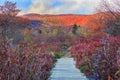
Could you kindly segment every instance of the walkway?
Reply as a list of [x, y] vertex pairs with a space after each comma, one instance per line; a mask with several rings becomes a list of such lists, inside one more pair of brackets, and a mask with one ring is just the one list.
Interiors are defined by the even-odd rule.
[[80, 72], [78, 68], [77, 70], [75, 67], [75, 60], [74, 62], [73, 58], [61, 58], [60, 60], [59, 58], [54, 68], [52, 69], [51, 73], [52, 73], [49, 79], [47, 80], [88, 80], [83, 73]]

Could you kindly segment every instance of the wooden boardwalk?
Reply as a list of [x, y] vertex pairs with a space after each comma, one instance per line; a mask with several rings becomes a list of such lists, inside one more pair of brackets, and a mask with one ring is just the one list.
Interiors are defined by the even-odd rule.
[[88, 80], [83, 73], [80, 72], [79, 69], [75, 68], [75, 60], [74, 62], [73, 58], [60, 58], [62, 59], [58, 59], [58, 61], [57, 61], [55, 66], [52, 70], [51, 73], [52, 73], [49, 79], [47, 80]]

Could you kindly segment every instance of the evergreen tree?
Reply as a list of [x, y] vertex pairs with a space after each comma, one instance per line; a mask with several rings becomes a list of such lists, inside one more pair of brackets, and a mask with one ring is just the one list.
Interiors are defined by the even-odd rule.
[[75, 36], [77, 33], [77, 31], [78, 27], [75, 23], [72, 29], [72, 32]]

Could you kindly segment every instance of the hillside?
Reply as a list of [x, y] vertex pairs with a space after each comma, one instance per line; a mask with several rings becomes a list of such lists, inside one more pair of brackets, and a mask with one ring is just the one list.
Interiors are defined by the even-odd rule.
[[84, 15], [79, 15], [69, 14], [55, 15], [47, 15], [33, 14], [28, 14], [21, 16], [24, 18], [26, 18], [32, 20], [38, 20], [42, 22], [44, 24], [42, 25], [53, 26], [68, 26], [76, 24], [82, 26], [87, 27], [91, 27], [89, 26], [93, 25], [93, 23], [96, 25], [94, 21], [96, 21], [97, 18], [97, 21], [102, 14], [103, 13], [96, 13], [98, 14]]

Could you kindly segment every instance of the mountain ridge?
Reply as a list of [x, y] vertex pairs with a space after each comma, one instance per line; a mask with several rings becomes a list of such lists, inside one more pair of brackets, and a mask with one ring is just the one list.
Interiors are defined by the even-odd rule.
[[88, 27], [89, 27], [89, 23], [90, 23], [92, 19], [100, 18], [98, 17], [102, 15], [102, 13], [96, 13], [94, 14], [87, 15], [75, 14], [63, 14], [55, 15], [43, 14], [45, 15], [37, 14], [26, 14], [20, 17], [25, 18], [31, 20], [37, 20], [41, 21], [46, 24], [48, 24], [48, 27], [50, 23], [50, 26], [68, 26], [76, 24], [81, 26]]

